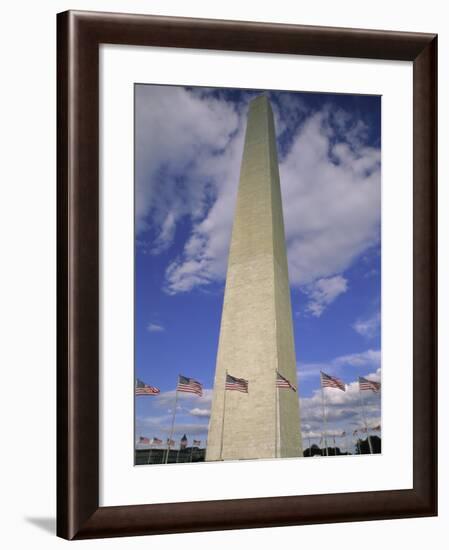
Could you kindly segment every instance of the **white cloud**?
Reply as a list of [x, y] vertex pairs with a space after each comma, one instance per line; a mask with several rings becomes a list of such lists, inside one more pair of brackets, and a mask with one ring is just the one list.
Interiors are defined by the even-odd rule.
[[329, 363], [297, 363], [297, 374], [300, 379], [303, 380], [307, 378], [313, 378], [319, 376], [320, 370], [325, 370], [323, 371], [329, 370]]
[[341, 356], [335, 359], [334, 362], [335, 364], [340, 366], [347, 365], [358, 367], [373, 366], [380, 365], [381, 357], [381, 351], [369, 349], [363, 352]]
[[318, 279], [342, 273], [360, 253], [377, 242], [380, 216], [380, 151], [369, 147], [354, 146], [341, 142], [334, 143], [337, 134], [329, 127], [333, 117], [331, 107], [311, 116], [301, 128], [286, 159], [280, 166], [290, 279], [294, 285], [307, 284]]
[[[213, 391], [212, 389], [207, 388], [203, 390], [203, 394], [201, 397], [194, 394], [182, 392], [178, 392], [178, 400], [183, 406], [192, 408], [194, 407], [206, 408], [211, 403]], [[168, 407], [173, 407], [176, 390], [169, 390], [152, 397], [152, 403], [155, 408], [164, 409]]]
[[332, 277], [319, 279], [305, 288], [305, 293], [309, 296], [309, 301], [306, 307], [306, 311], [317, 317], [321, 316], [326, 307], [330, 305], [339, 295], [345, 293], [348, 288], [348, 281], [340, 275]]
[[[140, 106], [137, 124], [137, 161], [136, 224], [138, 237], [151, 221], [156, 237], [145, 248], [152, 253], [161, 253], [170, 246], [179, 223], [187, 216], [192, 222], [192, 230], [181, 253], [167, 265], [165, 289], [170, 295], [224, 281], [243, 144], [246, 112], [238, 112], [230, 103], [176, 87], [143, 86], [136, 89]], [[365, 146], [367, 129], [365, 124], [348, 113], [328, 107], [306, 119], [294, 137], [289, 151], [280, 163], [280, 170], [290, 278], [291, 285], [308, 289], [316, 295], [308, 306], [311, 314], [318, 315], [340, 294], [346, 290], [342, 274], [361, 253], [378, 242], [380, 214], [380, 149]], [[274, 108], [279, 132], [285, 132], [286, 119], [281, 113], [295, 106], [275, 104]], [[303, 120], [306, 111], [300, 106], [297, 120]], [[333, 285], [335, 294], [324, 287]], [[346, 142], [338, 140], [344, 131]]]
[[336, 357], [327, 362], [307, 363], [298, 362], [297, 367], [297, 373], [300, 384], [302, 379], [317, 377], [319, 377], [320, 371], [325, 371], [327, 374], [338, 375], [339, 368], [347, 366], [369, 368], [379, 368], [381, 360], [381, 351], [370, 349], [359, 353], [349, 354]]
[[189, 291], [196, 287], [205, 286], [212, 282], [224, 280], [226, 270], [238, 180], [239, 162], [243, 145], [243, 128], [238, 133], [221, 156], [215, 158], [202, 167], [210, 173], [216, 183], [216, 197], [205, 218], [195, 223], [190, 236], [186, 243], [182, 254], [168, 265], [166, 273], [166, 291], [170, 294]]
[[[232, 105], [212, 98], [199, 99], [182, 88], [165, 86], [136, 86], [136, 100], [139, 109], [136, 121], [136, 226], [137, 236], [149, 227], [149, 217], [157, 235], [149, 248], [150, 253], [160, 253], [171, 244], [177, 224], [185, 215], [194, 220], [203, 219], [209, 203], [215, 196], [217, 186], [227, 184], [223, 168], [228, 164], [223, 162], [230, 140], [235, 141], [233, 135], [238, 128], [239, 118]], [[214, 159], [218, 159], [218, 164], [214, 165]]]
[[375, 336], [380, 326], [380, 313], [378, 312], [370, 317], [363, 319], [358, 319], [352, 326], [355, 331], [361, 335], [369, 339]]
[[[364, 426], [364, 421], [361, 408], [358, 384], [358, 380], [348, 383], [344, 392], [335, 388], [325, 388], [325, 395], [328, 429], [328, 433], [332, 434], [332, 430], [338, 432], [358, 429]], [[323, 405], [321, 389], [316, 389], [311, 397], [301, 399], [300, 404], [303, 425], [308, 425], [308, 431], [322, 432], [323, 427]], [[380, 394], [364, 391], [364, 398], [365, 412], [368, 426], [375, 426], [380, 424]], [[379, 368], [366, 376], [370, 379], [380, 381], [381, 369]]]
[[[136, 420], [136, 428], [139, 435], [144, 434], [148, 434], [149, 437], [160, 436], [161, 434], [168, 435], [171, 433], [171, 425], [169, 422], [159, 421], [153, 422], [151, 418], [141, 418]], [[208, 430], [208, 424], [180, 422], [176, 422], [173, 436], [176, 440], [185, 433], [190, 438], [191, 436], [198, 435], [207, 434]]]
[[147, 327], [147, 330], [150, 332], [161, 332], [165, 331], [165, 329], [162, 325], [155, 323], [149, 323]]
[[[178, 440], [185, 432], [189, 439], [193, 436], [202, 436], [206, 437], [208, 430], [208, 425], [207, 421], [210, 414], [210, 408], [213, 390], [208, 388], [203, 391], [203, 396], [199, 397], [191, 393], [178, 392], [176, 412], [176, 417], [174, 433], [174, 439]], [[170, 433], [173, 416], [173, 408], [175, 400], [175, 390], [170, 390], [159, 394], [151, 398], [149, 416], [136, 417], [136, 430], [138, 435], [144, 435], [150, 437], [157, 437], [164, 438]]]
[[202, 409], [197, 407], [190, 410], [189, 411], [190, 414], [194, 416], [201, 417], [210, 417], [211, 412], [210, 409]]

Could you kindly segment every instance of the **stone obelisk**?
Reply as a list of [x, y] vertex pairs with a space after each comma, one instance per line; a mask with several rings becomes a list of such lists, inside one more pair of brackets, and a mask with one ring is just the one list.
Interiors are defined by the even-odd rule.
[[[228, 264], [215, 375], [213, 397], [206, 455], [208, 461], [302, 456], [302, 449], [298, 393], [290, 389], [276, 389], [277, 371], [297, 387], [296, 364], [283, 216], [273, 115], [267, 96], [259, 96], [250, 103]], [[226, 373], [248, 380], [248, 393], [225, 390]]]

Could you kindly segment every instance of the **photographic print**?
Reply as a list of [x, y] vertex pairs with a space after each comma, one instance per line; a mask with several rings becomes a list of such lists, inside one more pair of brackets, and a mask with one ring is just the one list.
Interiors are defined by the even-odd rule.
[[381, 452], [381, 96], [309, 92], [166, 86], [135, 83], [135, 291], [135, 465], [303, 457], [324, 459]]

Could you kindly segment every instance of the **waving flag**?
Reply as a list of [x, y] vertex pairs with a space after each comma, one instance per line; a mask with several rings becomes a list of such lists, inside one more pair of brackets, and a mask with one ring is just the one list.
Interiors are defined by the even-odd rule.
[[238, 391], [244, 393], [248, 393], [248, 380], [241, 378], [237, 378], [228, 374], [226, 374], [225, 390]]
[[276, 377], [276, 387], [278, 388], [291, 389], [296, 392], [297, 388], [287, 379], [281, 375], [277, 370], [276, 372], [277, 376]]
[[359, 386], [360, 390], [370, 390], [376, 393], [380, 391], [381, 385], [379, 382], [374, 381], [367, 379], [363, 377], [359, 377]]
[[139, 443], [142, 444], [150, 444], [150, 441], [148, 437], [146, 437], [140, 436], [139, 439]]
[[193, 393], [199, 396], [202, 396], [202, 384], [192, 378], [184, 377], [186, 376], [179, 375], [178, 382], [176, 390], [180, 392]]
[[159, 445], [163, 444], [163, 441], [162, 440], [155, 437], [153, 437], [151, 443], [155, 445]]
[[321, 385], [323, 388], [328, 387], [336, 388], [342, 390], [342, 391], [346, 391], [345, 385], [343, 381], [337, 378], [324, 373], [324, 372], [320, 371]]
[[160, 393], [160, 389], [146, 384], [142, 381], [140, 379], [136, 379], [135, 395], [156, 395]]
[[194, 438], [192, 445], [198, 447], [201, 445], [201, 440], [195, 440]]

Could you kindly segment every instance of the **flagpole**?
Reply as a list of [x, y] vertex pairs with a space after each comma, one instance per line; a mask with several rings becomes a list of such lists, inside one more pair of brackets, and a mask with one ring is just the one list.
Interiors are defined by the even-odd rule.
[[362, 454], [361, 449], [360, 443], [360, 439], [358, 435], [358, 430], [356, 430], [356, 447], [358, 450], [360, 455]]
[[[173, 410], [173, 414], [170, 433], [169, 440], [167, 444], [167, 452], [166, 459], [165, 463], [167, 464], [168, 462], [170, 450], [171, 441], [173, 436], [175, 421], [176, 411], [178, 396], [178, 391], [177, 388], [175, 394], [175, 398]], [[178, 382], [179, 382], [179, 374], [178, 376]], [[177, 384], [176, 389], [178, 386], [178, 383]]]
[[322, 383], [322, 378], [320, 374], [320, 382], [322, 399], [323, 415], [323, 422], [324, 428], [323, 439], [325, 446], [326, 457], [328, 455], [327, 436], [326, 431], [327, 433], [327, 420], [326, 416], [325, 399], [324, 389]]
[[349, 456], [350, 453], [350, 449], [348, 441], [348, 435], [349, 435], [346, 431], [345, 437], [346, 447], [346, 451]]
[[225, 418], [226, 398], [226, 392], [227, 394], [226, 385], [227, 378], [228, 372], [226, 368], [225, 375], [224, 395], [223, 408], [222, 424], [221, 437], [220, 456], [220, 460], [223, 460], [223, 446], [224, 434]]
[[373, 454], [373, 451], [372, 444], [368, 430], [367, 422], [366, 417], [365, 411], [364, 402], [361, 389], [360, 388], [360, 378], [358, 384], [360, 401], [362, 410], [362, 414], [365, 427], [369, 446], [370, 454]]
[[279, 405], [279, 390], [277, 386], [277, 372], [276, 370], [275, 385], [275, 456], [277, 459], [278, 455], [278, 433], [279, 413], [278, 407]]
[[149, 464], [152, 462], [150, 461], [152, 454], [152, 444], [150, 443], [149, 455], [148, 456], [147, 464]]
[[336, 444], [335, 435], [333, 436], [334, 450], [334, 456], [336, 456]]

